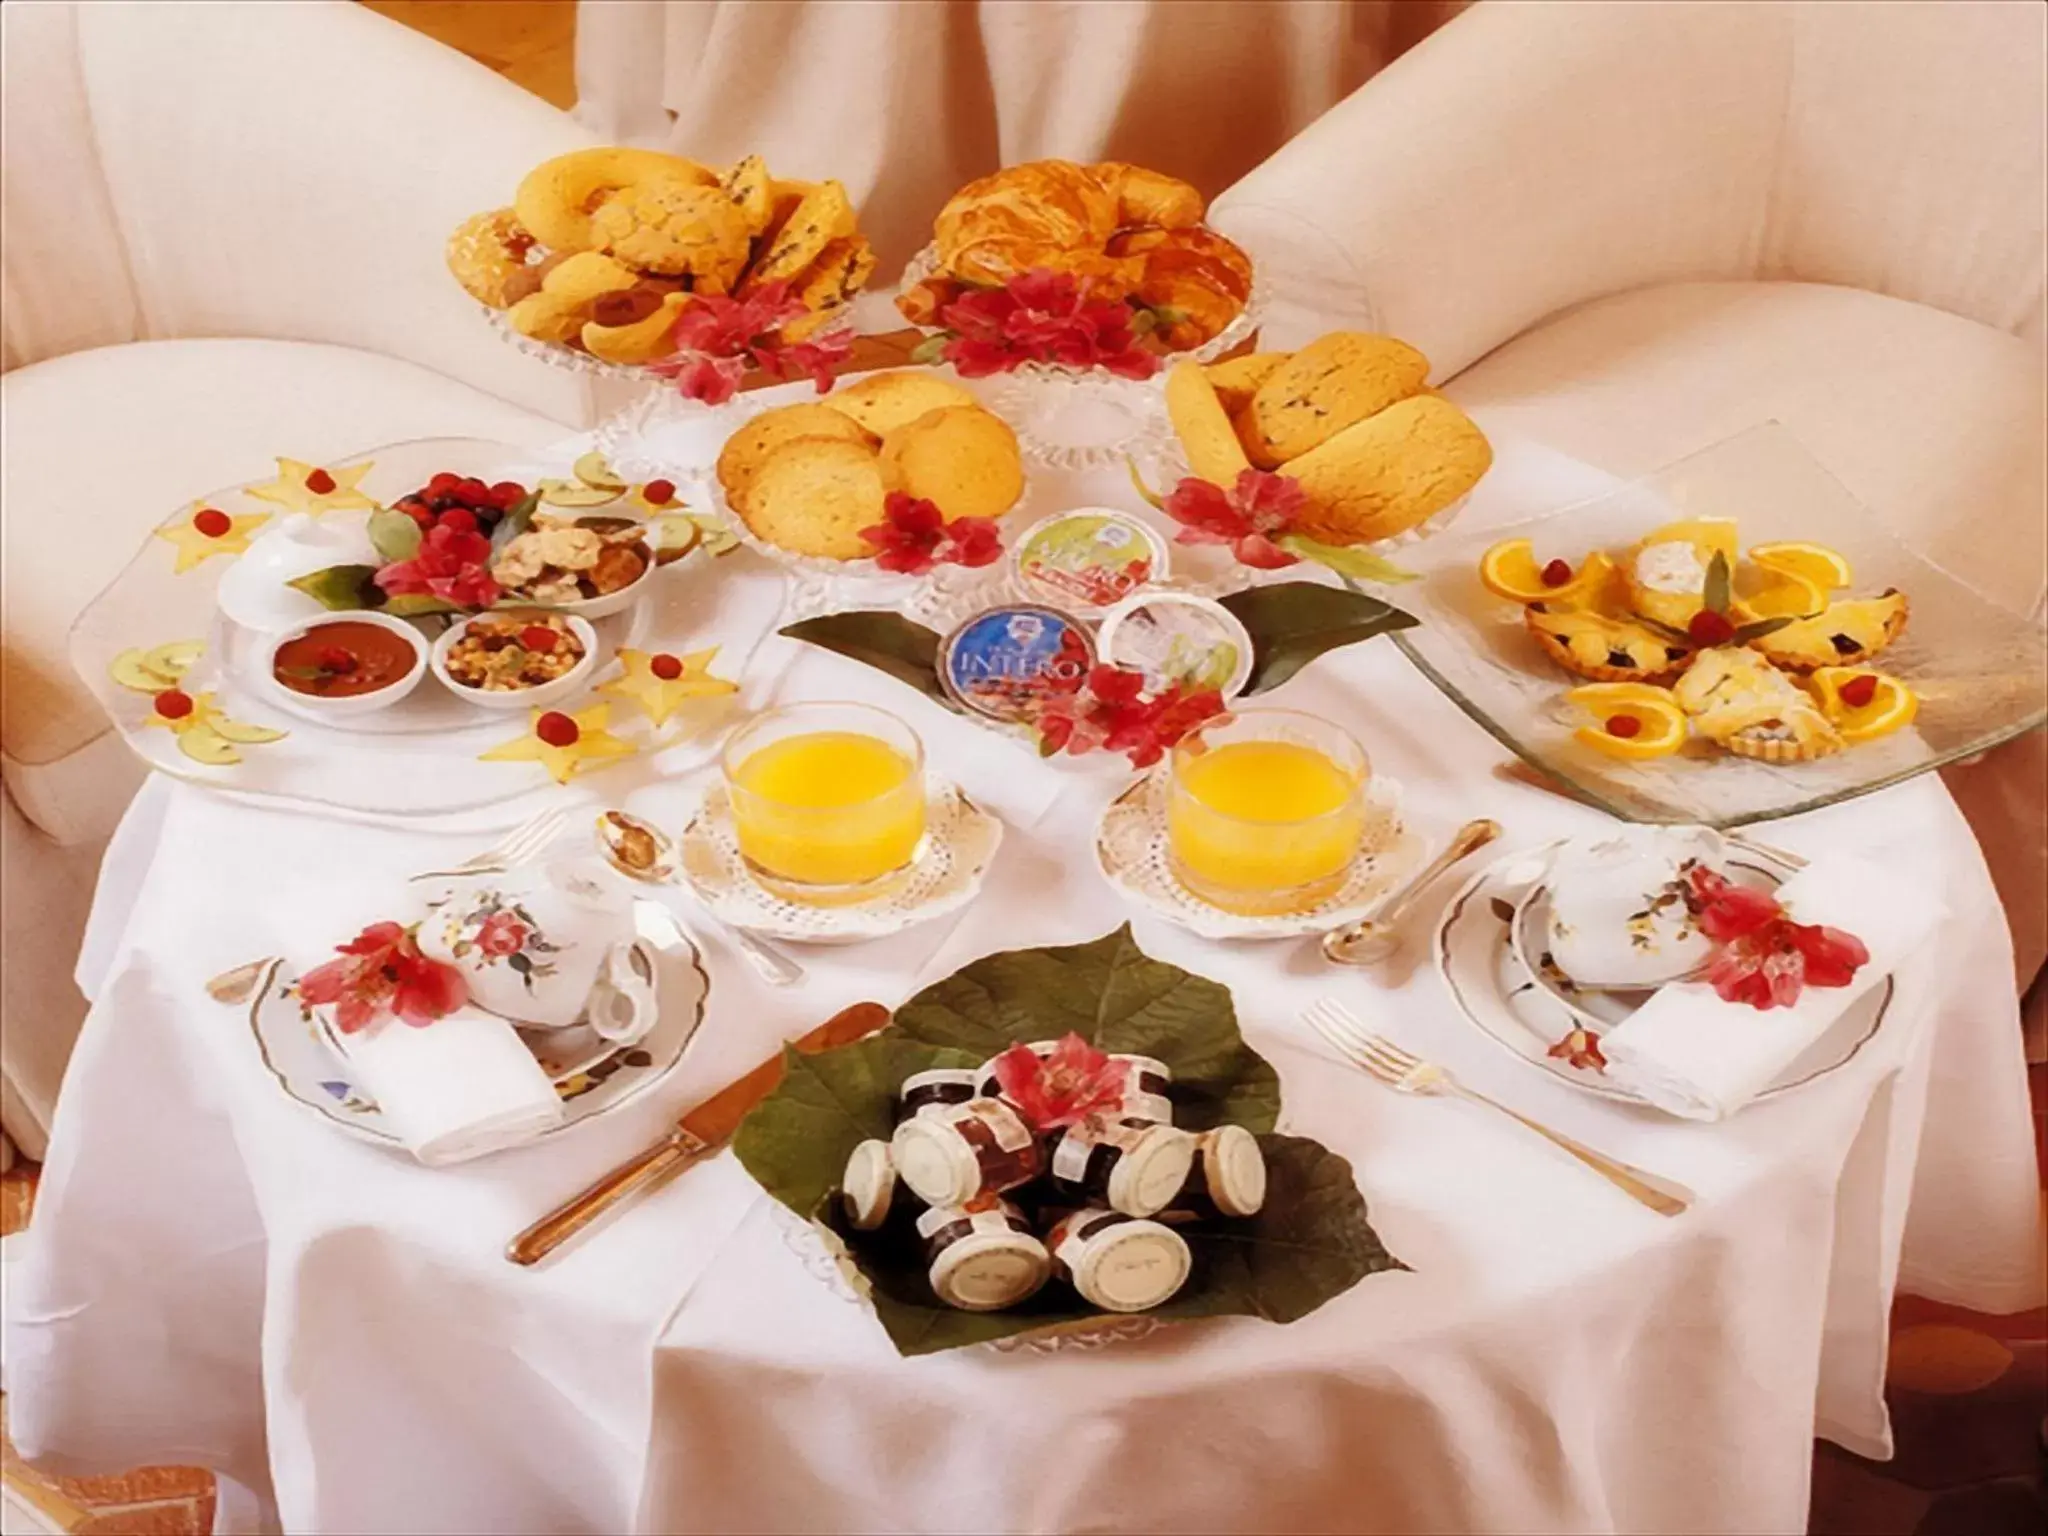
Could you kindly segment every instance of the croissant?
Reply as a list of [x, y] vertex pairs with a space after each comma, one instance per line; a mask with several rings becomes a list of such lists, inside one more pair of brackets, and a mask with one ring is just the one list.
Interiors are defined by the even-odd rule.
[[1177, 317], [1161, 325], [1157, 334], [1169, 348], [1180, 350], [1201, 345], [1225, 329], [1243, 309], [1250, 295], [1252, 278], [1251, 261], [1236, 244], [1208, 229], [1193, 228], [1131, 230], [1112, 239], [1108, 248], [1113, 255], [1141, 260], [1142, 270], [1133, 293], [1147, 308], [1176, 311]]
[[1152, 227], [1175, 230], [1200, 224], [1206, 208], [1201, 194], [1190, 184], [1152, 170], [1122, 162], [1101, 162], [1089, 168], [1098, 180], [1117, 198], [1117, 223], [1120, 228]]

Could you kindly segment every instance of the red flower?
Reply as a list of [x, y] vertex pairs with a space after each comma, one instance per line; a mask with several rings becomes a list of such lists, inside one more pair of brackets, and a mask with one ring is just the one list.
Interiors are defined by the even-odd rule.
[[1793, 1005], [1807, 986], [1830, 988], [1846, 986], [1870, 957], [1866, 946], [1854, 936], [1832, 927], [1796, 923], [1772, 895], [1733, 884], [1713, 871], [1697, 867], [1690, 872], [1693, 906], [1702, 932], [1719, 945], [1705, 970], [1705, 979], [1724, 1001], [1745, 1003], [1760, 1010]]
[[943, 562], [978, 568], [992, 563], [1001, 555], [1001, 544], [994, 520], [986, 518], [959, 518], [948, 522], [934, 502], [893, 491], [885, 499], [884, 522], [859, 529], [861, 538], [876, 548], [876, 564], [887, 571], [920, 576]]
[[336, 947], [342, 958], [314, 968], [299, 983], [302, 998], [311, 1005], [335, 1004], [337, 1025], [344, 1034], [357, 1032], [388, 1011], [415, 1028], [424, 1026], [460, 1007], [468, 998], [461, 972], [425, 957], [418, 951], [414, 930], [386, 920], [366, 927], [352, 942]]
[[1130, 379], [1148, 379], [1159, 367], [1159, 357], [1139, 346], [1130, 306], [1120, 302], [1089, 299], [1089, 286], [1068, 275], [1037, 268], [1013, 278], [1001, 288], [971, 290], [939, 310], [938, 317], [947, 337], [939, 353], [964, 377], [982, 377], [1012, 370], [1025, 363], [1049, 363], [1080, 369], [1096, 367]]
[[829, 391], [836, 367], [850, 354], [851, 335], [836, 335], [802, 343], [784, 343], [779, 336], [782, 325], [810, 313], [802, 301], [791, 295], [787, 282], [772, 282], [743, 300], [708, 294], [696, 295], [680, 314], [672, 334], [680, 355], [671, 361], [651, 365], [650, 371], [673, 380], [682, 395], [716, 405], [733, 397], [750, 366], [787, 378], [810, 375], [820, 394]]
[[1307, 498], [1298, 481], [1283, 475], [1247, 468], [1228, 491], [1208, 481], [1193, 477], [1183, 478], [1163, 503], [1164, 510], [1181, 525], [1175, 541], [1186, 544], [1228, 544], [1239, 562], [1260, 569], [1275, 569], [1296, 563], [1299, 558], [1279, 545], [1277, 539], [1293, 531]]
[[1604, 1072], [1606, 1059], [1599, 1046], [1598, 1037], [1583, 1027], [1574, 1027], [1548, 1049], [1547, 1055], [1552, 1058], [1562, 1059], [1575, 1068]]
[[500, 911], [491, 914], [478, 929], [477, 942], [480, 949], [489, 956], [502, 957], [518, 953], [523, 946], [527, 936], [527, 928], [512, 913]]
[[1081, 755], [1098, 748], [1125, 753], [1134, 767], [1145, 768], [1159, 762], [1166, 752], [1205, 721], [1224, 712], [1223, 696], [1215, 689], [1188, 691], [1180, 684], [1146, 698], [1142, 673], [1100, 664], [1089, 672], [1084, 690], [1048, 698], [1041, 702], [1036, 721], [1042, 755]]
[[736, 394], [747, 370], [745, 360], [738, 358], [716, 358], [703, 354], [693, 354], [686, 359], [671, 363], [653, 365], [652, 370], [673, 379], [679, 392], [683, 397], [714, 405], [723, 404]]
[[1094, 1114], [1113, 1114], [1122, 1107], [1128, 1072], [1077, 1034], [1069, 1032], [1043, 1059], [1026, 1044], [1014, 1045], [995, 1058], [993, 1069], [1002, 1094], [1041, 1133], [1076, 1124]]
[[479, 533], [439, 524], [422, 535], [418, 550], [412, 558], [383, 566], [375, 575], [376, 585], [389, 595], [429, 594], [462, 608], [480, 609], [490, 606], [499, 596], [499, 588], [488, 567], [492, 552], [489, 539]]

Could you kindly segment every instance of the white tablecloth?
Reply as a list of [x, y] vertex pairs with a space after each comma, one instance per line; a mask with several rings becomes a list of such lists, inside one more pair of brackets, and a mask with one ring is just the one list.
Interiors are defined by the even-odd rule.
[[[822, 1278], [804, 1237], [727, 1156], [697, 1168], [543, 1268], [518, 1271], [499, 1256], [510, 1233], [658, 1133], [669, 1116], [848, 1001], [894, 1001], [990, 949], [1091, 939], [1125, 919], [1084, 849], [1095, 812], [1122, 781], [1104, 765], [1053, 768], [854, 664], [776, 639], [757, 658], [787, 696], [868, 696], [910, 714], [934, 761], [1010, 823], [987, 893], [960, 918], [860, 947], [806, 951], [807, 984], [776, 993], [714, 940], [711, 1020], [671, 1079], [640, 1101], [539, 1146], [436, 1171], [339, 1136], [277, 1091], [238, 1011], [209, 1000], [203, 979], [237, 962], [353, 931], [394, 881], [480, 841], [315, 820], [160, 781], [144, 791], [111, 848], [79, 975], [95, 1003], [67, 1081], [28, 1254], [8, 1270], [5, 1360], [11, 1434], [24, 1453], [71, 1472], [167, 1461], [212, 1466], [265, 1496], [291, 1531], [1210, 1530], [1803, 1530], [1812, 1434], [1876, 1456], [1890, 1449], [1881, 1392], [1889, 1299], [1895, 1287], [1996, 1312], [2037, 1304], [2041, 1282], [2037, 1189], [2005, 929], [1971, 834], [1934, 777], [1767, 829], [1768, 839], [1807, 854], [1848, 846], [1939, 886], [1950, 916], [1900, 982], [1886, 1028], [1838, 1073], [1717, 1127], [1682, 1124], [1580, 1095], [1516, 1062], [1461, 1022], [1419, 943], [1379, 972], [1332, 972], [1305, 946], [1218, 946], [1140, 918], [1145, 949], [1232, 985], [1246, 1034], [1282, 1074], [1287, 1123], [1350, 1157], [1380, 1233], [1413, 1271], [1376, 1276], [1296, 1326], [1216, 1320], [1093, 1351], [970, 1351], [899, 1361], [870, 1317]], [[1513, 848], [1601, 825], [1600, 814], [1499, 774], [1506, 756], [1382, 641], [1326, 657], [1271, 698], [1348, 723], [1436, 835], [1472, 814], [1500, 818]], [[1335, 1064], [1294, 1016], [1325, 990], [1498, 1097], [1698, 1191], [1688, 1216], [1659, 1219], [1510, 1123], [1468, 1105], [1401, 1098]], [[674, 824], [691, 786], [647, 787], [628, 803]]]

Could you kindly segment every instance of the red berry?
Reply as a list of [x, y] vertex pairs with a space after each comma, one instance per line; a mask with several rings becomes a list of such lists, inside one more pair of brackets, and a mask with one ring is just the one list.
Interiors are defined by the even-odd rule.
[[490, 498], [499, 509], [509, 509], [523, 499], [528, 492], [521, 484], [507, 480], [493, 484], [489, 488]]
[[453, 507], [439, 514], [438, 525], [459, 533], [473, 533], [477, 531], [477, 523], [474, 514], [467, 509], [460, 507]]
[[643, 488], [643, 494], [646, 501], [655, 506], [666, 506], [675, 500], [675, 487], [673, 482], [663, 479], [657, 479], [646, 484]]
[[194, 702], [190, 696], [180, 690], [172, 689], [156, 695], [154, 701], [155, 712], [163, 719], [174, 720], [185, 718], [193, 712]]
[[1569, 563], [1559, 557], [1550, 561], [1542, 568], [1541, 579], [1546, 587], [1557, 587], [1565, 584], [1571, 580], [1573, 572]]
[[1702, 609], [1692, 617], [1687, 628], [1688, 637], [1697, 645], [1710, 647], [1720, 645], [1731, 639], [1734, 633], [1734, 626], [1727, 616], [1710, 609]]
[[440, 472], [432, 476], [426, 487], [426, 494], [431, 497], [439, 497], [452, 495], [461, 483], [461, 477], [449, 472]]
[[207, 508], [199, 511], [192, 517], [192, 526], [199, 533], [210, 538], [221, 538], [232, 530], [232, 520], [229, 515], [217, 509]]
[[1873, 674], [1861, 674], [1841, 685], [1839, 696], [1844, 703], [1854, 708], [1862, 708], [1871, 703], [1877, 693], [1878, 681]]
[[649, 660], [649, 670], [656, 677], [665, 681], [680, 678], [684, 670], [680, 659], [670, 653], [658, 653]]
[[323, 671], [337, 675], [348, 675], [356, 670], [358, 663], [354, 653], [339, 645], [324, 648], [316, 658], [318, 667]]
[[423, 534], [435, 525], [435, 514], [426, 506], [415, 503], [410, 505], [403, 505], [399, 508], [412, 519]]
[[479, 479], [472, 477], [462, 479], [455, 493], [467, 506], [494, 506], [490, 487]]
[[557, 711], [550, 711], [541, 715], [535, 723], [534, 730], [537, 737], [548, 745], [560, 748], [566, 748], [576, 743], [580, 736], [580, 730], [575, 720], [567, 714]]
[[305, 483], [307, 489], [317, 495], [325, 495], [336, 489], [336, 480], [323, 468], [316, 468], [307, 477]]
[[1605, 730], [1611, 735], [1622, 738], [1631, 738], [1639, 734], [1642, 728], [1641, 720], [1632, 715], [1618, 714], [1607, 719], [1605, 723]]
[[537, 652], [548, 652], [553, 650], [558, 642], [559, 637], [556, 631], [544, 624], [531, 624], [522, 628], [519, 635], [520, 643], [525, 650]]

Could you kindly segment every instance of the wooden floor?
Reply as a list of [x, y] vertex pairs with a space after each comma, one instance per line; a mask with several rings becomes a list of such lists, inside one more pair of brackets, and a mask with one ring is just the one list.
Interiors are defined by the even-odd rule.
[[368, 8], [445, 43], [562, 109], [575, 104], [574, 60], [575, 0], [361, 0]]

